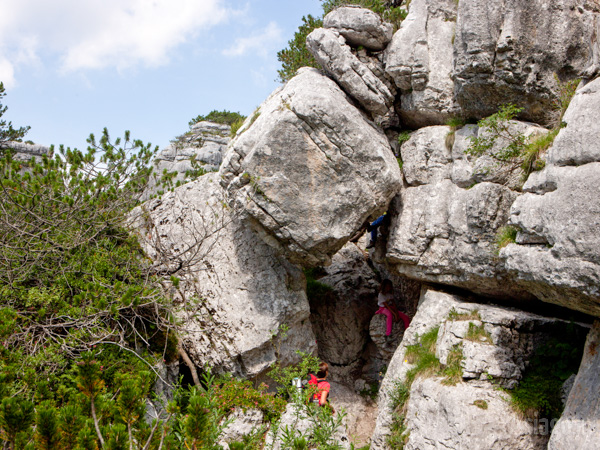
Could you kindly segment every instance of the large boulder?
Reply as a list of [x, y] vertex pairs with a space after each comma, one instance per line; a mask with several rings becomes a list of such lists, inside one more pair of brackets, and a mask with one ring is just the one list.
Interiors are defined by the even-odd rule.
[[389, 114], [394, 102], [394, 96], [383, 82], [356, 56], [352, 53], [350, 48], [338, 34], [330, 29], [319, 28], [314, 30], [307, 36], [306, 45], [322, 68], [352, 97], [356, 99], [379, 123]]
[[600, 186], [597, 181], [600, 177], [600, 147], [595, 127], [590, 121], [590, 115], [594, 115], [600, 98], [600, 80], [596, 80], [578, 91], [564, 117], [567, 126], [560, 131], [549, 153], [549, 163], [544, 170], [531, 176], [524, 187], [525, 193], [512, 206], [510, 220], [519, 230], [516, 244], [509, 245], [501, 251], [501, 256], [506, 258], [506, 266], [516, 277], [521, 285], [540, 299], [595, 315], [600, 316], [600, 217]]
[[384, 134], [358, 110], [335, 82], [313, 69], [303, 69], [282, 88], [274, 92], [244, 124], [230, 145], [220, 172], [222, 183], [227, 188], [237, 210], [245, 212], [254, 226], [267, 242], [278, 248], [293, 262], [307, 266], [327, 264], [332, 254], [338, 251], [364, 223], [367, 219], [383, 212], [401, 185], [400, 169]]
[[361, 46], [371, 50], [383, 50], [392, 39], [393, 29], [392, 25], [383, 21], [379, 15], [368, 9], [350, 6], [337, 8], [325, 16], [323, 23], [323, 27], [333, 29], [343, 36], [349, 44], [356, 47]]
[[600, 322], [596, 321], [589, 333], [586, 343], [582, 362], [566, 403], [564, 412], [554, 427], [548, 446], [548, 450], [564, 450], [576, 448], [582, 450], [597, 449], [600, 435], [600, 393], [598, 389], [600, 382], [600, 354], [598, 350], [600, 346]]
[[452, 76], [453, 54], [452, 49], [457, 7], [455, 0], [413, 0], [410, 4], [409, 14], [402, 23], [385, 52], [386, 71], [395, 81], [401, 92], [401, 96], [399, 113], [404, 124], [412, 129], [430, 125], [443, 124], [452, 116], [459, 113], [454, 101]]
[[493, 2], [482, 0], [461, 0], [458, 4], [458, 15], [454, 43], [454, 77], [456, 99], [466, 116], [483, 117], [496, 112], [498, 105], [510, 103], [523, 107], [522, 117], [538, 123], [553, 123], [559, 116], [554, 104], [558, 96], [559, 86], [556, 75], [562, 80], [575, 78], [579, 72], [586, 68], [591, 58], [591, 47], [594, 17], [600, 10], [596, 1], [584, 0], [533, 0], [525, 2], [518, 0], [504, 0]]
[[296, 349], [311, 353], [316, 350], [315, 339], [309, 319], [309, 307], [305, 292], [305, 280], [302, 271], [277, 255], [274, 249], [265, 243], [226, 205], [225, 193], [219, 183], [219, 176], [215, 173], [203, 176], [164, 195], [161, 199], [151, 200], [137, 210], [137, 229], [149, 256], [160, 271], [172, 274], [181, 280], [170, 288], [177, 306], [176, 314], [181, 324], [179, 335], [181, 343], [197, 367], [208, 365], [218, 373], [229, 372], [241, 377], [255, 377], [262, 374], [277, 360], [285, 365], [297, 362]]
[[409, 362], [406, 353], [408, 346], [420, 343], [420, 337], [438, 327], [435, 355], [443, 366], [448, 364], [450, 354], [459, 349], [462, 380], [450, 383], [434, 374], [413, 382], [406, 406], [404, 423], [408, 438], [405, 448], [417, 449], [432, 448], [544, 448], [548, 437], [535, 432], [534, 425], [512, 409], [506, 394], [498, 391], [498, 384], [510, 388], [517, 384], [536, 349], [551, 337], [559, 337], [569, 323], [513, 309], [480, 303], [472, 303], [458, 296], [424, 288], [417, 313], [406, 331], [402, 342], [390, 362], [380, 389], [378, 402], [379, 412], [371, 449], [376, 450], [389, 448], [386, 440], [398, 418], [394, 413], [394, 398], [398, 383], [405, 382], [407, 372], [415, 366]]

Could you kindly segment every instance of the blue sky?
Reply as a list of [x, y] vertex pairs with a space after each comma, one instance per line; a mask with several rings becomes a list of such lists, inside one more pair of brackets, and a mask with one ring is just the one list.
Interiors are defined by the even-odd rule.
[[99, 135], [105, 125], [114, 138], [129, 129], [133, 137], [164, 147], [176, 136], [187, 131], [189, 120], [199, 114], [206, 114], [214, 109], [236, 111], [249, 115], [278, 85], [276, 79], [279, 66], [275, 53], [285, 47], [301, 23], [302, 15], [321, 15], [321, 2], [316, 0], [0, 0], [0, 81], [4, 82], [8, 94], [2, 102], [9, 107], [5, 117], [16, 126], [31, 125], [31, 130], [26, 138], [43, 145], [60, 144], [84, 149], [89, 132]]

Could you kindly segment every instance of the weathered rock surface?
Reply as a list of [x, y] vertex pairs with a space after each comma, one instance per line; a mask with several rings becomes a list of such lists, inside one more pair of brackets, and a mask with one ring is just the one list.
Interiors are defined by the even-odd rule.
[[377, 413], [377, 405], [373, 401], [358, 394], [343, 384], [331, 382], [330, 403], [338, 413], [343, 410], [346, 414], [343, 422], [349, 437], [355, 448], [359, 448], [368, 444], [374, 429]]
[[306, 43], [307, 48], [313, 55], [322, 68], [340, 85], [345, 92], [355, 99], [380, 122], [389, 114], [394, 102], [394, 97], [385, 84], [364, 64], [351, 51], [350, 47], [346, 45], [343, 38], [332, 29], [317, 28], [307, 36]]
[[589, 333], [586, 343], [582, 362], [567, 401], [564, 412], [554, 427], [548, 446], [548, 450], [559, 450], [574, 449], [589, 450], [596, 449], [600, 440], [600, 394], [598, 390], [600, 371], [600, 322], [596, 321]]
[[[594, 315], [600, 316], [600, 207], [600, 148], [594, 126], [587, 117], [600, 98], [600, 93], [596, 90], [600, 80], [596, 80], [581, 89], [565, 114], [566, 127], [561, 130], [549, 152], [549, 163], [544, 170], [531, 176], [524, 187], [525, 193], [512, 205], [510, 221], [521, 230], [517, 236], [517, 245], [509, 245], [500, 253], [506, 260], [506, 265], [516, 276], [522, 286], [541, 299]], [[564, 164], [578, 164], [574, 168]], [[583, 128], [579, 125], [586, 124], [590, 128]]]
[[452, 152], [446, 144], [447, 137], [450, 132], [450, 127], [444, 126], [434, 126], [422, 128], [412, 133], [410, 139], [402, 144], [400, 151], [403, 164], [402, 170], [406, 181], [410, 186], [416, 186], [426, 184], [434, 184], [445, 179], [449, 179], [452, 172]]
[[505, 399], [505, 394], [488, 383], [460, 383], [455, 386], [446, 386], [438, 379], [421, 379], [415, 381], [411, 390], [406, 419], [408, 424], [407, 430], [410, 434], [404, 448], [421, 450], [445, 448], [458, 449], [545, 449], [546, 437], [532, 434], [532, 426], [526, 421], [518, 417]]
[[[202, 121], [193, 125], [187, 133], [177, 138], [157, 155], [154, 161], [155, 173], [160, 177], [165, 170], [170, 173], [175, 171], [176, 175], [173, 180], [174, 185], [186, 183], [198, 176], [194, 173], [198, 167], [207, 172], [218, 170], [230, 139], [230, 125]], [[156, 180], [151, 180], [148, 190], [148, 195], [154, 194], [158, 190]], [[196, 161], [196, 168], [192, 163], [192, 157]]]
[[452, 76], [453, 59], [452, 44], [456, 22], [457, 7], [455, 0], [413, 0], [410, 4], [409, 13], [385, 51], [386, 71], [395, 81], [402, 94], [399, 112], [404, 125], [415, 128], [431, 125], [444, 124], [450, 117], [458, 112], [453, 96], [453, 85]]
[[[309, 319], [309, 307], [305, 293], [305, 280], [301, 270], [276, 255], [274, 249], [266, 244], [233, 212], [225, 205], [225, 195], [216, 173], [206, 175], [145, 204], [141, 210], [137, 228], [150, 256], [157, 265], [181, 278], [178, 289], [173, 288], [173, 294], [179, 301], [178, 317], [183, 321], [180, 337], [184, 346], [197, 366], [209, 365], [217, 372], [231, 372], [237, 376], [252, 377], [262, 374], [277, 359], [285, 365], [297, 361], [296, 350], [315, 352], [315, 339]], [[279, 327], [285, 323], [290, 329], [285, 333], [279, 333]]]
[[368, 218], [382, 213], [401, 184], [400, 170], [384, 134], [368, 121], [334, 82], [313, 69], [301, 69], [299, 74], [270, 96], [255, 116], [247, 120], [228, 149], [220, 174], [233, 199], [236, 209], [245, 211], [266, 241], [278, 248], [293, 262], [305, 265], [321, 265], [328, 262], [331, 256], [341, 248]]
[[598, 129], [595, 115], [600, 109], [600, 79], [596, 79], [577, 90], [562, 120], [568, 125], [558, 135], [548, 154], [548, 163], [556, 166], [577, 165], [600, 161], [600, 141], [598, 137]]
[[392, 25], [383, 21], [379, 15], [368, 9], [349, 6], [347, 7], [340, 7], [335, 9], [325, 16], [322, 27], [334, 29], [342, 35], [350, 45], [357, 47], [360, 46], [373, 50], [383, 50], [392, 39], [393, 29]]
[[[417, 344], [420, 336], [439, 325], [436, 347], [436, 355], [442, 364], [447, 363], [449, 353], [459, 346], [462, 350], [463, 381], [453, 386], [446, 386], [437, 378], [414, 381], [410, 392], [405, 423], [410, 434], [406, 448], [543, 448], [548, 437], [534, 434], [533, 425], [515, 413], [493, 383], [486, 381], [491, 377], [508, 388], [515, 386], [535, 349], [551, 335], [560, 333], [562, 321], [503, 307], [467, 302], [456, 296], [424, 288], [418, 311], [405, 333], [403, 340], [391, 361], [381, 386], [378, 402], [379, 412], [371, 449], [388, 449], [386, 442], [392, 423], [392, 394], [396, 382], [403, 380], [412, 366], [405, 358], [407, 346]], [[481, 328], [474, 339], [467, 336], [469, 327]], [[473, 403], [477, 400], [485, 401], [488, 409], [484, 410]]]
[[456, 92], [456, 98], [466, 116], [484, 117], [497, 111], [500, 104], [512, 103], [525, 108], [521, 116], [538, 123], [551, 123], [558, 116], [553, 104], [557, 97], [558, 83], [554, 74], [558, 74], [561, 79], [571, 79], [588, 66], [591, 55], [590, 45], [595, 16], [599, 10], [597, 2], [588, 0], [559, 0], [551, 2], [544, 0], [533, 0], [526, 2], [518, 0], [504, 0], [497, 2], [488, 2], [484, 0], [461, 0], [458, 5], [458, 15], [454, 44], [454, 77]]
[[495, 183], [481, 182], [470, 189], [460, 188], [445, 178], [438, 183], [405, 188], [395, 199], [392, 205], [392, 219], [387, 245], [386, 257], [391, 268], [400, 274], [414, 279], [462, 287], [482, 294], [500, 297], [526, 298], [524, 291], [507, 282], [508, 277], [502, 262], [495, 255], [496, 247], [495, 242], [497, 230], [507, 223], [509, 209], [518, 194], [505, 187]]

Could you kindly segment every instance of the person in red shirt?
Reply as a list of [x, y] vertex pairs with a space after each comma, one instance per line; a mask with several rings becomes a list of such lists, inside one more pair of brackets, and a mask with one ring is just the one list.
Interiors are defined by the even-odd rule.
[[309, 385], [318, 387], [314, 395], [312, 396], [311, 401], [320, 405], [318, 406], [323, 406], [327, 404], [328, 397], [330, 390], [330, 383], [326, 381], [328, 374], [328, 364], [322, 361], [319, 365], [319, 369], [316, 375], [310, 374], [310, 379], [308, 383]]

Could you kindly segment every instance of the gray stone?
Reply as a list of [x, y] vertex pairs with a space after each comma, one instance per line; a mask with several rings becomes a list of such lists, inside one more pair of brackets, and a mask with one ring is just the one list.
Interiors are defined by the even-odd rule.
[[596, 321], [588, 335], [581, 365], [567, 400], [563, 413], [553, 429], [548, 446], [548, 450], [565, 450], [569, 449], [588, 450], [597, 449], [600, 441], [600, 394], [598, 389], [600, 373], [600, 322]]
[[412, 133], [409, 140], [402, 144], [401, 150], [401, 154], [403, 165], [402, 170], [407, 183], [412, 186], [416, 186], [424, 184], [434, 184], [442, 180], [450, 178], [453, 165], [451, 151], [446, 144], [446, 139], [451, 129], [446, 126], [434, 126], [422, 128]]
[[455, 25], [457, 7], [455, 0], [413, 0], [410, 5], [409, 14], [402, 23], [385, 52], [386, 71], [395, 81], [402, 94], [400, 102], [400, 116], [404, 125], [413, 128], [443, 124], [453, 115], [458, 113], [453, 96], [452, 66], [453, 62], [452, 43]]
[[[541, 299], [600, 317], [600, 236], [597, 232], [600, 228], [600, 187], [600, 163], [591, 163], [577, 167], [562, 167], [550, 166], [544, 170], [544, 174], [536, 177], [525, 185], [527, 190], [543, 192], [542, 187], [555, 189], [541, 195], [537, 193], [526, 193], [517, 199], [511, 209], [510, 222], [519, 228], [525, 237], [518, 241], [529, 245], [510, 244], [501, 251], [500, 256], [506, 259], [506, 267], [514, 274], [520, 285]], [[534, 186], [535, 181], [540, 182], [541, 186]]]
[[548, 133], [548, 129], [526, 122], [512, 120], [507, 123], [506, 135], [500, 136], [496, 138], [493, 146], [482, 155], [478, 157], [466, 154], [466, 152], [472, 144], [472, 138], [486, 139], [492, 134], [488, 129], [479, 127], [475, 125], [467, 125], [455, 132], [452, 150], [452, 158], [454, 163], [452, 169], [452, 181], [460, 187], [470, 187], [477, 183], [490, 182], [506, 186], [513, 190], [520, 190], [523, 184], [523, 172], [521, 168], [521, 164], [512, 162], [502, 162], [491, 156], [505, 149], [511, 142], [508, 135], [512, 136], [523, 135], [528, 142], [541, 135]]
[[[181, 322], [179, 337], [196, 366], [210, 365], [216, 373], [229, 372], [241, 377], [255, 377], [262, 374], [277, 360], [286, 365], [297, 362], [296, 349], [311, 353], [316, 350], [315, 339], [309, 319], [309, 307], [305, 292], [305, 279], [300, 269], [276, 255], [274, 249], [263, 242], [225, 203], [225, 195], [216, 173], [207, 175], [167, 193], [160, 199], [149, 201], [136, 211], [136, 228], [150, 257], [159, 270], [174, 274], [181, 279], [178, 288], [172, 287], [172, 293], [176, 301], [176, 314]], [[283, 325], [290, 328], [286, 331], [280, 329]]]
[[360, 104], [380, 122], [389, 113], [394, 101], [394, 97], [385, 84], [364, 64], [352, 53], [350, 48], [338, 34], [330, 29], [319, 28], [312, 31], [306, 39], [306, 47], [313, 55], [322, 68], [352, 97], [356, 99]]
[[504, 0], [493, 2], [482, 0], [461, 0], [458, 5], [458, 15], [454, 44], [454, 66], [455, 96], [465, 115], [473, 117], [485, 117], [497, 111], [498, 105], [511, 103], [525, 108], [520, 116], [538, 123], [551, 124], [558, 118], [558, 112], [554, 105], [557, 99], [559, 89], [555, 73], [563, 80], [575, 78], [587, 66], [591, 56], [590, 45], [594, 26], [594, 17], [598, 11], [597, 2], [582, 0], [533, 0], [525, 2], [518, 0]]
[[[458, 296], [429, 289], [423, 289], [418, 311], [405, 333], [404, 338], [391, 360], [380, 389], [378, 402], [379, 412], [371, 446], [372, 450], [387, 449], [386, 438], [390, 433], [393, 421], [392, 398], [396, 383], [405, 379], [406, 374], [413, 366], [406, 358], [406, 347], [419, 343], [418, 337], [439, 326], [435, 353], [441, 364], [446, 364], [451, 351], [458, 345], [462, 348], [463, 381], [452, 385], [445, 385], [440, 378], [417, 380], [412, 385], [404, 422], [410, 435], [405, 448], [543, 448], [548, 437], [534, 434], [533, 426], [512, 409], [504, 394], [496, 388], [498, 383], [510, 389], [517, 384], [536, 349], [552, 335], [557, 336], [568, 323], [514, 309], [466, 301]], [[486, 333], [474, 340], [468, 334], [470, 327], [483, 327]]]
[[392, 39], [393, 29], [392, 25], [382, 20], [379, 15], [368, 9], [348, 6], [336, 8], [324, 17], [323, 24], [324, 28], [336, 29], [346, 40], [351, 45], [356, 47], [361, 46], [373, 50], [383, 50]]
[[301, 69], [298, 75], [270, 96], [255, 115], [247, 120], [231, 143], [220, 171], [222, 182], [227, 188], [237, 210], [245, 212], [266, 241], [282, 251], [291, 261], [305, 266], [326, 264], [330, 259], [355, 233], [367, 219], [382, 213], [401, 184], [400, 169], [384, 134], [368, 121], [334, 82], [314, 69]]
[[600, 141], [596, 116], [600, 108], [600, 79], [596, 79], [577, 90], [563, 118], [563, 122], [567, 124], [559, 133], [548, 154], [548, 163], [558, 166], [573, 165], [580, 165], [592, 162], [600, 162]]
[[392, 220], [388, 237], [386, 257], [390, 267], [397, 273], [413, 279], [457, 286], [482, 294], [500, 297], [529, 298], [523, 290], [511, 284], [503, 264], [496, 256], [496, 236], [498, 229], [507, 223], [509, 209], [518, 194], [505, 187], [497, 184], [484, 182], [463, 190], [447, 179], [434, 184], [406, 188], [395, 198], [392, 208]]
[[489, 383], [474, 384], [468, 383], [460, 383], [454, 386], [444, 385], [440, 379], [419, 379], [412, 384], [407, 410], [406, 419], [409, 436], [404, 448], [408, 450], [416, 449], [420, 450], [445, 448], [458, 449], [544, 449], [547, 438], [534, 434], [532, 425], [526, 420], [518, 416], [505, 399], [505, 394]]

